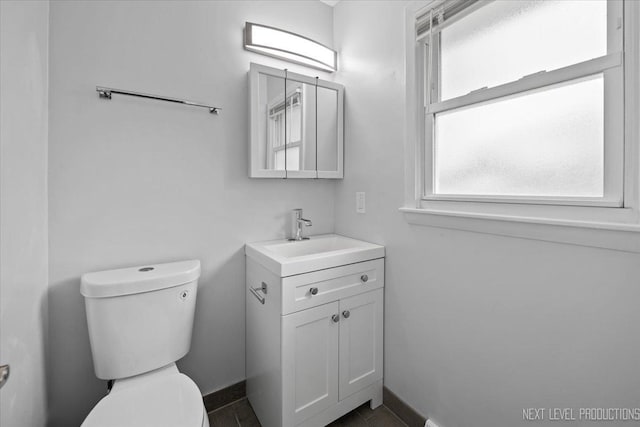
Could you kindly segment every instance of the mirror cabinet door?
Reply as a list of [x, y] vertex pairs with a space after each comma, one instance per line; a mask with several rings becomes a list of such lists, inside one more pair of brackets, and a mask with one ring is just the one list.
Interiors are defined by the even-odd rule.
[[343, 130], [343, 86], [310, 77], [256, 64], [251, 64], [249, 100], [250, 106], [250, 140], [249, 155], [250, 159], [249, 176], [258, 178], [343, 178], [342, 134]]
[[320, 178], [342, 178], [342, 123], [340, 119], [339, 104], [339, 90], [333, 88], [317, 86], [317, 169]]
[[285, 84], [284, 72], [279, 75], [266, 74], [252, 71], [250, 96], [251, 120], [250, 177], [280, 177], [284, 178], [286, 174], [284, 160], [279, 158], [275, 153], [281, 149], [284, 156], [285, 140], [285, 127], [284, 106]]
[[286, 118], [286, 163], [287, 177], [316, 178], [316, 116], [315, 85], [287, 78], [286, 83], [287, 89], [286, 93], [287, 101], [285, 114]]

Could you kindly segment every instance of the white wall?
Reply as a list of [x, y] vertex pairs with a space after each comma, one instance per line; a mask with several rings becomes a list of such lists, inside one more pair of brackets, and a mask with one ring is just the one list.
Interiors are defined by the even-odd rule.
[[[337, 185], [335, 202], [336, 232], [387, 245], [385, 304], [385, 385], [425, 416], [432, 418], [442, 427], [531, 425], [521, 419], [523, 407], [637, 407], [640, 400], [640, 341], [638, 337], [640, 288], [640, 257], [636, 254], [427, 227], [409, 225], [397, 209], [403, 205], [405, 109], [404, 28], [405, 2], [370, 2], [342, 0], [334, 9], [334, 43], [340, 53], [341, 67], [336, 79], [346, 86], [345, 180]], [[355, 214], [355, 191], [367, 191], [367, 214]], [[546, 425], [569, 426], [577, 423], [553, 422]], [[629, 424], [610, 422], [608, 426]]]
[[46, 418], [45, 355], [47, 328], [47, 295], [48, 275], [47, 252], [47, 165], [48, 93], [48, 27], [49, 1], [36, 2], [0, 1], [0, 10], [0, 268], [0, 364], [11, 364], [11, 376], [0, 392], [0, 426], [5, 427], [39, 427], [44, 425]]
[[[626, 253], [410, 225], [396, 209], [403, 205], [405, 112], [404, 1], [367, 2], [343, 0], [333, 10], [319, 2], [54, 2], [51, 6], [49, 197], [50, 264], [49, 327], [51, 346], [48, 388], [52, 426], [77, 425], [104, 393], [104, 384], [94, 378], [79, 279], [87, 271], [188, 258], [201, 258], [203, 267], [192, 349], [179, 366], [207, 393], [244, 379], [243, 242], [283, 237], [288, 209], [301, 206], [314, 223], [313, 233], [333, 231], [387, 245], [385, 385], [420, 412], [447, 427], [479, 425], [522, 426], [522, 407], [638, 406], [640, 342], [637, 337], [640, 257]], [[340, 50], [340, 70], [335, 79], [346, 86], [345, 180], [338, 183], [247, 179], [247, 71], [250, 60], [310, 75], [309, 70], [243, 51], [241, 33], [244, 20], [275, 25], [316, 38]], [[111, 101], [98, 100], [94, 85], [105, 85], [206, 101], [224, 107], [217, 118], [202, 110], [115, 96]], [[5, 183], [5, 86], [5, 47], [3, 39], [3, 177]], [[355, 191], [367, 192], [367, 214], [355, 214]], [[41, 185], [46, 165], [39, 165], [34, 178]], [[38, 132], [37, 155], [47, 151]], [[0, 1], [4, 36], [6, 3]], [[46, 228], [37, 230], [36, 239], [46, 239]]]
[[[142, 264], [198, 257], [203, 265], [191, 352], [177, 365], [197, 383], [204, 394], [244, 379], [244, 242], [284, 237], [288, 211], [301, 206], [313, 221], [312, 234], [333, 231], [333, 181], [255, 180], [247, 179], [248, 97], [247, 73], [250, 60], [307, 74], [308, 70], [242, 50], [242, 32], [245, 20], [277, 26], [312, 37], [324, 43], [333, 44], [332, 9], [320, 2], [168, 1], [147, 2], [57, 1], [51, 3], [50, 194], [50, 329], [51, 345], [49, 387], [52, 426], [76, 426], [105, 393], [105, 383], [94, 378], [83, 301], [79, 291], [79, 277], [86, 272]], [[96, 84], [210, 102], [223, 108], [220, 116], [210, 115], [206, 110], [117, 96], [110, 101], [97, 99]]]

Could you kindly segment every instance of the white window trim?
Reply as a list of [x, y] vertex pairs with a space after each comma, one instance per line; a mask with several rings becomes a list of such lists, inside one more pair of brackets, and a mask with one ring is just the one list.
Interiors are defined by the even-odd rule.
[[[423, 171], [422, 200], [428, 202], [434, 200], [504, 203], [514, 203], [616, 207], [623, 207], [624, 169], [624, 122], [623, 39], [621, 18], [623, 9], [623, 0], [610, 0], [607, 4], [608, 13], [607, 34], [607, 46], [610, 53], [603, 56], [568, 65], [559, 69], [537, 72], [497, 86], [475, 90], [470, 93], [440, 101], [438, 93], [438, 77], [431, 81], [432, 76], [439, 74], [437, 62], [440, 57], [439, 51], [429, 44], [439, 45], [440, 32], [430, 37], [421, 37], [416, 50], [421, 54], [418, 60], [422, 67], [421, 71], [429, 88], [418, 87], [424, 98], [425, 113], [421, 124], [425, 129], [423, 141], [425, 145]], [[586, 197], [518, 196], [454, 194], [437, 194], [433, 191], [435, 174], [431, 166], [434, 162], [433, 156], [436, 144], [434, 129], [436, 114], [470, 106], [475, 106], [488, 101], [498, 101], [512, 95], [518, 96], [540, 88], [546, 90], [569, 84], [573, 84], [582, 79], [589, 79], [601, 74], [604, 79], [603, 83], [607, 90], [604, 97], [604, 193], [602, 197]], [[479, 0], [474, 5], [475, 10], [491, 2], [486, 0]], [[430, 64], [432, 58], [437, 64]], [[443, 25], [448, 26], [448, 20]]]
[[515, 203], [491, 203], [478, 199], [473, 201], [435, 200], [425, 199], [422, 194], [424, 147], [422, 121], [423, 112], [421, 94], [422, 65], [417, 59], [421, 57], [415, 40], [415, 19], [418, 12], [435, 4], [437, 0], [427, 1], [415, 1], [409, 4], [406, 11], [405, 39], [406, 47], [406, 83], [405, 186], [405, 205], [400, 209], [410, 224], [447, 228], [596, 247], [640, 253], [640, 147], [640, 2], [624, 1], [624, 42], [625, 46], [624, 69], [624, 122], [624, 207], [582, 206]]

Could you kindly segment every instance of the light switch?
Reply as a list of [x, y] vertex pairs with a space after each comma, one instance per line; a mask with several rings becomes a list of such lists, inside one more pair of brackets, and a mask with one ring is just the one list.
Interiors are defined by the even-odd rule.
[[365, 196], [365, 192], [356, 192], [356, 212], [359, 213], [366, 213]]

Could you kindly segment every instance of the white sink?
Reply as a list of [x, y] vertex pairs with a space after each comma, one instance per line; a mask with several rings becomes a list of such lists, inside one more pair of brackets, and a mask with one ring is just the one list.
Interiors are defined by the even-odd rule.
[[289, 276], [378, 258], [385, 257], [385, 250], [382, 246], [334, 234], [311, 236], [309, 240], [297, 241], [278, 240], [246, 244], [245, 249], [246, 255], [252, 258], [269, 270], [281, 277]]

